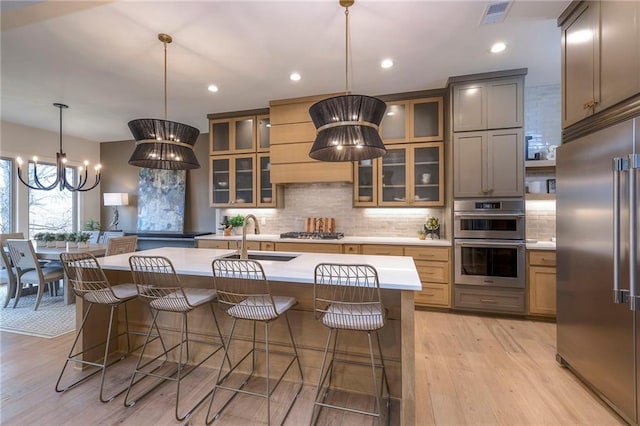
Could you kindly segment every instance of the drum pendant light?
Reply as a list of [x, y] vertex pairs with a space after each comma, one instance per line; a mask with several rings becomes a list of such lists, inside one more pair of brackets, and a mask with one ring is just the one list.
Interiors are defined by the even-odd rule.
[[340, 5], [345, 8], [346, 25], [345, 62], [345, 76], [346, 86], [345, 95], [329, 98], [318, 102], [310, 107], [309, 112], [317, 132], [317, 136], [309, 154], [311, 158], [322, 161], [338, 162], [355, 161], [380, 157], [387, 153], [379, 133], [379, 126], [384, 116], [386, 108], [386, 103], [374, 97], [359, 95], [351, 95], [349, 89], [349, 70], [350, 48], [349, 19], [349, 7], [353, 5], [355, 0], [340, 0]]
[[135, 149], [129, 160], [129, 164], [140, 167], [156, 169], [178, 170], [195, 169], [200, 167], [193, 149], [199, 135], [199, 130], [194, 127], [184, 124], [167, 120], [167, 44], [172, 42], [171, 36], [161, 33], [158, 38], [164, 45], [164, 120], [158, 119], [137, 119], [130, 121], [128, 125], [136, 143]]

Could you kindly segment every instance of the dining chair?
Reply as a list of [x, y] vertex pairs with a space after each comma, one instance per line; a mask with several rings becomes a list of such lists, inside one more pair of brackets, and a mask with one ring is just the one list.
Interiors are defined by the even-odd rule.
[[11, 298], [15, 295], [17, 284], [17, 280], [15, 271], [9, 258], [8, 252], [5, 251], [3, 247], [0, 247], [0, 283], [6, 283], [8, 286], [4, 303], [3, 308], [7, 307], [9, 303]]
[[[183, 286], [170, 260], [161, 256], [140, 256], [133, 255], [129, 259], [132, 276], [138, 292], [138, 298], [149, 307], [152, 317], [147, 336], [149, 336], [154, 327], [160, 333], [157, 323], [159, 312], [180, 314], [181, 324], [178, 330], [181, 341], [168, 348], [164, 344], [164, 339], [160, 339], [163, 351], [154, 357], [147, 353], [149, 337], [144, 342], [124, 400], [124, 406], [129, 407], [168, 380], [176, 382], [175, 411], [175, 419], [182, 422], [209, 396], [209, 392], [194, 403], [185, 411], [180, 410], [182, 380], [223, 348], [224, 341], [218, 323], [213, 305], [217, 296], [215, 290], [207, 288], [191, 288]], [[188, 314], [199, 307], [209, 306], [220, 343], [206, 339], [197, 340], [189, 334], [187, 318]], [[157, 360], [164, 358], [162, 365], [166, 364], [170, 352], [178, 349], [177, 366], [172, 372], [157, 373]], [[151, 377], [157, 380], [154, 385], [138, 395], [130, 398], [131, 390], [137, 383], [142, 382], [145, 377]], [[209, 346], [213, 349], [207, 354], [200, 350], [195, 351], [189, 347], [196, 343]], [[197, 362], [189, 360], [193, 354], [201, 355], [202, 359]], [[170, 330], [164, 329], [165, 333]]]
[[124, 235], [124, 231], [104, 231], [106, 232], [102, 232], [102, 234], [99, 238], [99, 242], [103, 244], [108, 244], [109, 239], [110, 239], [114, 237], [123, 237]]
[[16, 232], [18, 233], [0, 233], [0, 246], [5, 247], [6, 245], [6, 241], [9, 239], [25, 239], [24, 234], [25, 233], [20, 232]]
[[[112, 286], [103, 271], [96, 258], [91, 253], [62, 253], [60, 256], [68, 282], [75, 294], [86, 302], [88, 306], [83, 316], [82, 321], [55, 386], [56, 392], [64, 392], [77, 386], [97, 374], [101, 372], [99, 396], [100, 402], [107, 403], [126, 391], [127, 386], [110, 396], [105, 397], [104, 392], [105, 377], [107, 368], [124, 359], [138, 348], [131, 349], [130, 335], [143, 335], [136, 332], [130, 332], [128, 319], [127, 302], [137, 298], [138, 293], [134, 284], [121, 284]], [[94, 350], [104, 345], [104, 353], [100, 360], [90, 361], [85, 358], [85, 350], [76, 351], [77, 344], [94, 305], [99, 305], [110, 308], [109, 321], [107, 325], [105, 341], [92, 346], [89, 350]], [[93, 367], [94, 371], [86, 372], [70, 384], [63, 387], [60, 386], [68, 366], [76, 364], [79, 370], [87, 371]], [[115, 316], [120, 306], [124, 306], [124, 320], [125, 330], [112, 337], [113, 331], [119, 326], [113, 324]], [[112, 353], [112, 346], [113, 340], [118, 341], [122, 336], [126, 336], [126, 352], [122, 354]]]
[[118, 254], [131, 253], [136, 251], [138, 237], [135, 235], [130, 236], [112, 237], [107, 240], [107, 246], [105, 256], [116, 255]]
[[[214, 386], [205, 421], [210, 424], [220, 417], [223, 411], [239, 393], [266, 399], [266, 422], [271, 425], [271, 403], [272, 395], [294, 363], [296, 363], [300, 381], [282, 419], [279, 424], [284, 423], [300, 393], [304, 380], [300, 361], [288, 317], [288, 310], [298, 302], [292, 296], [272, 296], [269, 284], [261, 264], [253, 260], [216, 259], [212, 263], [214, 286], [217, 292], [219, 304], [226, 307], [226, 314], [233, 318], [230, 335], [225, 345], [225, 356], [222, 360]], [[253, 335], [251, 348], [243, 355], [238, 356], [239, 360], [222, 376], [224, 361], [228, 355], [238, 319], [252, 322]], [[270, 347], [269, 324], [281, 317], [285, 318], [291, 347], [291, 352], [278, 351]], [[255, 371], [257, 350], [265, 353], [265, 365], [264, 392], [254, 392], [243, 388], [253, 378]], [[226, 383], [226, 378], [247, 359], [251, 359], [251, 371], [239, 386], [233, 387]], [[270, 356], [275, 354], [289, 358], [288, 364], [283, 362], [284, 368], [278, 378], [270, 376]], [[219, 389], [234, 392], [212, 416], [211, 413], [216, 393]], [[256, 347], [256, 323], [264, 324], [264, 350]], [[237, 349], [231, 353], [238, 353]]]
[[22, 291], [24, 284], [33, 284], [38, 286], [37, 296], [34, 310], [37, 310], [40, 304], [45, 287], [48, 284], [56, 283], [64, 278], [64, 273], [62, 267], [54, 266], [41, 266], [38, 260], [31, 241], [30, 240], [8, 239], [7, 244], [9, 252], [9, 256], [16, 270], [17, 280], [17, 286], [13, 308], [17, 307]]
[[[315, 424], [321, 411], [325, 407], [375, 417], [383, 424], [382, 398], [386, 389], [386, 423], [389, 424], [390, 393], [378, 331], [385, 326], [385, 311], [382, 302], [377, 271], [374, 267], [364, 264], [351, 264], [321, 263], [316, 266], [314, 273], [314, 311], [316, 319], [329, 329], [321, 364], [311, 417], [311, 424]], [[339, 405], [327, 403], [326, 399], [331, 389], [331, 384], [334, 373], [334, 366], [336, 362], [370, 367], [375, 399], [375, 411], [366, 411], [349, 407], [345, 404]], [[361, 362], [351, 359], [336, 359], [336, 349], [339, 331], [365, 332], [368, 336], [369, 350], [368, 362]], [[375, 334], [378, 348], [377, 361], [372, 342], [372, 334]], [[377, 369], [381, 370], [380, 386], [378, 386]], [[331, 359], [327, 364], [327, 356], [331, 345]], [[325, 389], [323, 383], [329, 379]]]

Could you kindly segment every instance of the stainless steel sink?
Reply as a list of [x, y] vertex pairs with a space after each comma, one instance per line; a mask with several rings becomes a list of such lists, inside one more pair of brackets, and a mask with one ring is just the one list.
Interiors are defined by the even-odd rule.
[[[253, 260], [276, 261], [280, 261], [287, 262], [299, 256], [297, 255], [287, 255], [265, 254], [248, 254], [248, 259]], [[229, 259], [239, 259], [241, 255], [237, 254], [234, 254], [223, 257]]]

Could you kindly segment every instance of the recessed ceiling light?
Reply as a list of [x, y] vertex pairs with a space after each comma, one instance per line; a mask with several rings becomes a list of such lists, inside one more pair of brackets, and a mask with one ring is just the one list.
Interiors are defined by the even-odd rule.
[[291, 81], [299, 81], [301, 79], [301, 75], [298, 73], [296, 72], [292, 72], [289, 77]]
[[389, 58], [382, 60], [380, 64], [381, 68], [387, 69], [392, 67], [394, 64], [393, 60]]
[[208, 91], [213, 92], [218, 92], [219, 90], [219, 89], [216, 85], [212, 84], [208, 86]]
[[490, 49], [491, 53], [498, 53], [504, 51], [506, 48], [506, 44], [502, 42], [498, 42], [494, 44], [493, 44]]

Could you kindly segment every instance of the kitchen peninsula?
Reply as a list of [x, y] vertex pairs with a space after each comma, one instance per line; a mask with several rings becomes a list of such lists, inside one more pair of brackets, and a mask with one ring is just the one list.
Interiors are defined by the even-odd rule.
[[[413, 258], [405, 256], [386, 256], [318, 253], [252, 252], [248, 253], [269, 255], [273, 260], [260, 260], [274, 295], [294, 296], [298, 302], [291, 312], [291, 324], [301, 358], [306, 385], [315, 386], [327, 330], [313, 316], [313, 292], [314, 268], [318, 263], [325, 262], [370, 264], [378, 270], [383, 301], [387, 315], [387, 322], [380, 334], [394, 404], [399, 404], [399, 410], [391, 410], [400, 416], [391, 422], [406, 425], [415, 425], [414, 292], [422, 289], [421, 283]], [[211, 265], [213, 260], [235, 254], [237, 250], [167, 247], [138, 252], [139, 255], [164, 256], [171, 260], [184, 286], [211, 288], [213, 284]], [[130, 254], [102, 257], [100, 263], [112, 284], [130, 282], [131, 278], [128, 261]], [[370, 386], [357, 367], [343, 371], [340, 377], [336, 377], [336, 384], [344, 389], [354, 391], [364, 390]], [[348, 357], [359, 358], [368, 354], [366, 339], [358, 335], [339, 341], [338, 350]], [[144, 330], [150, 318], [145, 306], [136, 300], [129, 307], [129, 322], [139, 331]], [[199, 324], [209, 324], [206, 310], [196, 310], [190, 318], [190, 328], [193, 332], [211, 335], [213, 331]], [[99, 325], [94, 320], [82, 337], [84, 348], [90, 348]], [[160, 330], [175, 331], [177, 325], [165, 318], [159, 318]], [[225, 336], [228, 332], [230, 323], [224, 314], [217, 317]], [[85, 308], [82, 300], [78, 300], [77, 319]], [[279, 335], [275, 324], [276, 339], [286, 343], [285, 335]], [[249, 327], [241, 330], [241, 336], [248, 338], [250, 331]], [[277, 260], [279, 256], [296, 256], [289, 260]], [[122, 312], [118, 323], [123, 324], [124, 318]], [[217, 367], [217, 361], [209, 366]]]

